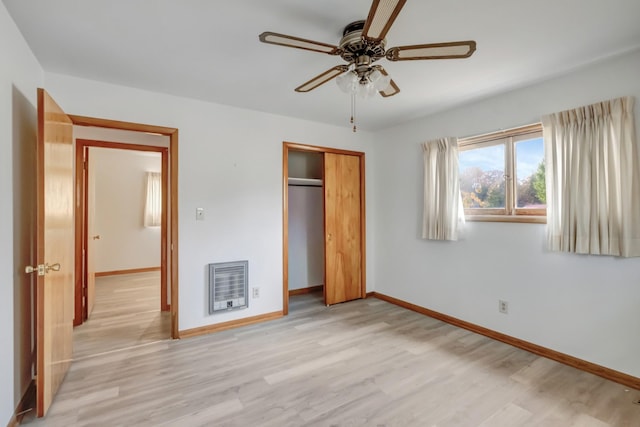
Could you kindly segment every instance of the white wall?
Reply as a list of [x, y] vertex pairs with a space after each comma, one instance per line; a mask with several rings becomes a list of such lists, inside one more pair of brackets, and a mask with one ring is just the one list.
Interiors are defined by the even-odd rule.
[[[637, 335], [640, 324], [640, 259], [630, 259], [551, 253], [544, 250], [545, 225], [468, 222], [465, 240], [453, 243], [425, 241], [419, 238], [422, 209], [422, 161], [420, 142], [442, 136], [469, 136], [536, 122], [542, 115], [607, 99], [628, 95], [636, 96], [636, 126], [640, 123], [640, 53], [636, 51], [552, 80], [390, 129], [376, 135], [375, 233], [377, 250], [375, 261], [376, 291], [586, 360], [640, 378], [640, 340]], [[509, 301], [509, 315], [498, 313], [498, 299]]]
[[0, 2], [0, 56], [2, 64], [0, 68], [0, 292], [0, 408], [0, 425], [8, 422], [31, 377], [31, 315], [30, 304], [32, 284], [31, 278], [24, 274], [24, 266], [35, 261], [33, 232], [35, 219], [33, 215], [35, 204], [35, 178], [33, 174], [35, 164], [36, 124], [36, 89], [43, 83], [43, 72], [9, 15], [4, 5]]
[[289, 290], [307, 288], [324, 284], [324, 226], [323, 187], [295, 186], [291, 185], [288, 189], [288, 229], [289, 265], [288, 284]]
[[[427, 242], [419, 239], [422, 169], [419, 142], [444, 135], [466, 136], [538, 121], [540, 115], [623, 95], [640, 96], [640, 53], [636, 52], [554, 80], [403, 125], [374, 135], [364, 132], [353, 134], [349, 127], [330, 126], [54, 74], [45, 74], [0, 2], [0, 199], [0, 340], [0, 423], [8, 421], [28, 381], [30, 312], [26, 304], [30, 282], [22, 273], [24, 265], [33, 261], [33, 199], [28, 196], [34, 185], [28, 170], [34, 160], [36, 88], [46, 81], [46, 88], [68, 113], [179, 128], [180, 329], [187, 329], [282, 309], [282, 140], [356, 150], [367, 152], [367, 291], [375, 290], [636, 376], [640, 376], [638, 328], [640, 321], [640, 261], [547, 253], [543, 248], [544, 225], [470, 223], [463, 242], [451, 243]], [[206, 263], [238, 259], [249, 259], [251, 286], [261, 286], [261, 299], [251, 301], [250, 309], [212, 316], [206, 313]], [[498, 314], [497, 299], [509, 300], [510, 315]], [[195, 222], [195, 207], [206, 208], [206, 221]], [[496, 266], [506, 266], [503, 274], [495, 275]]]
[[144, 209], [146, 197], [146, 172], [161, 172], [161, 153], [91, 147], [89, 151], [89, 171], [95, 178], [95, 220], [92, 235], [99, 235], [101, 239], [93, 241], [95, 272], [106, 272], [160, 266], [160, 227], [144, 227]]
[[[179, 128], [179, 326], [181, 330], [282, 310], [282, 142], [286, 141], [364, 151], [369, 162], [373, 165], [372, 135], [365, 132], [352, 133], [348, 126], [336, 127], [172, 96], [48, 73], [45, 77], [46, 87], [61, 106], [69, 113]], [[261, 287], [260, 299], [251, 299], [249, 309], [214, 315], [207, 314], [207, 263], [249, 259], [250, 287]], [[370, 260], [374, 257], [374, 243], [371, 232], [376, 221], [371, 193], [367, 197], [367, 253]], [[196, 207], [205, 208], [205, 221], [195, 221]], [[367, 167], [367, 188], [374, 188], [372, 168]], [[374, 277], [370, 261], [367, 274], [371, 291]]]

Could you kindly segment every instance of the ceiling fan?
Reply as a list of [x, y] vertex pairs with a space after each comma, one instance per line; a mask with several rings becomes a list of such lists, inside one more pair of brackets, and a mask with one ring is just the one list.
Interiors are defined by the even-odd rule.
[[367, 19], [350, 23], [344, 29], [342, 37], [338, 46], [272, 32], [265, 32], [259, 35], [260, 42], [313, 51], [341, 57], [348, 64], [338, 65], [326, 71], [297, 87], [296, 92], [308, 92], [335, 78], [343, 91], [366, 96], [377, 92], [384, 97], [390, 97], [401, 91], [382, 66], [373, 64], [381, 58], [393, 61], [467, 58], [472, 55], [476, 48], [476, 42], [472, 40], [440, 43], [402, 46], [386, 49], [386, 41], [385, 37], [407, 0], [373, 0]]

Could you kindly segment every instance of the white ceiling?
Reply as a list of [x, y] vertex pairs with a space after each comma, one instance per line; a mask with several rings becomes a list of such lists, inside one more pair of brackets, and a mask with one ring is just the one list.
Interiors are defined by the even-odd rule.
[[[235, 0], [226, 2], [207, 0], [2, 0], [45, 70], [70, 75], [348, 127], [349, 99], [332, 81], [306, 94], [295, 93], [293, 88], [343, 61], [339, 57], [260, 43], [257, 36], [264, 31], [272, 31], [333, 44], [338, 43], [345, 25], [353, 21], [366, 18], [372, 0]], [[397, 96], [384, 99], [380, 97], [358, 101], [359, 128], [376, 130], [551, 77], [612, 55], [640, 48], [640, 0], [409, 0], [387, 35], [387, 47], [474, 39], [478, 49], [471, 58], [461, 60], [381, 62], [402, 90]]]

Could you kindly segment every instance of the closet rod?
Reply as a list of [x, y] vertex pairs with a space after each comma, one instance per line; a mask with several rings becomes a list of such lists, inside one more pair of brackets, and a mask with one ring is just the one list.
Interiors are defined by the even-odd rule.
[[290, 177], [288, 179], [288, 185], [291, 186], [295, 186], [316, 187], [322, 187], [323, 183], [321, 179], [298, 178]]

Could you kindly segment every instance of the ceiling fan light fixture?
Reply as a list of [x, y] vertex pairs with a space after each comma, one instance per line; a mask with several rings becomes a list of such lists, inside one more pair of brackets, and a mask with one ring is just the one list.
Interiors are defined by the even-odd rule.
[[352, 70], [342, 74], [336, 78], [336, 82], [341, 91], [349, 94], [355, 92], [358, 82], [358, 78], [356, 73]]
[[358, 91], [358, 96], [362, 99], [370, 98], [376, 95], [377, 93], [376, 87], [372, 82], [366, 81], [360, 83], [360, 87]]
[[369, 79], [375, 88], [377, 92], [385, 90], [389, 86], [391, 79], [388, 74], [383, 74], [379, 69], [375, 68], [374, 69], [369, 76]]
[[374, 68], [369, 74], [368, 78], [371, 83], [376, 84], [377, 84], [377, 81], [382, 77], [382, 73], [380, 73], [380, 71]]
[[372, 97], [377, 93], [389, 87], [390, 77], [384, 74], [374, 67], [370, 67], [365, 70], [360, 70], [352, 69], [342, 74], [335, 79], [338, 86], [342, 92], [352, 95], [356, 95], [361, 98], [367, 98]]

